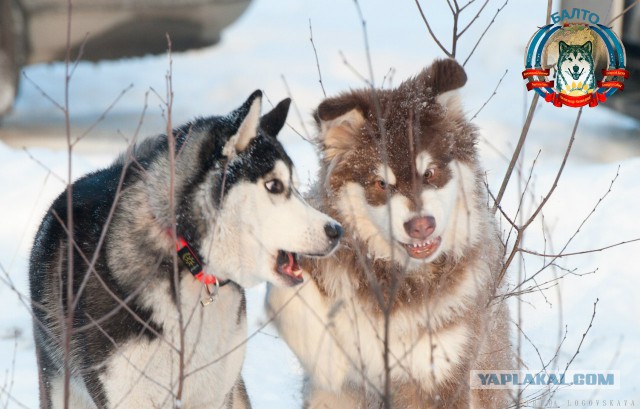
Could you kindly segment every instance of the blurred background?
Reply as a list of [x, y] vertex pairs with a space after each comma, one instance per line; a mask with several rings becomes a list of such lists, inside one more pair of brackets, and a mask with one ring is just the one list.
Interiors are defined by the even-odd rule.
[[[281, 137], [306, 185], [314, 180], [318, 162], [313, 147], [305, 139], [315, 133], [311, 113], [325, 96], [366, 85], [362, 78], [370, 78], [369, 58], [375, 85], [394, 86], [444, 55], [429, 34], [414, 1], [367, 0], [359, 3], [366, 24], [369, 55], [356, 2], [349, 0], [186, 0], [182, 1], [74, 0], [71, 25], [71, 76], [68, 86], [71, 137], [73, 141], [73, 178], [107, 164], [134, 139], [166, 131], [167, 73], [171, 67], [174, 98], [171, 122], [176, 126], [197, 116], [224, 114], [238, 106], [256, 88], [265, 92], [264, 111], [289, 95], [295, 103]], [[68, 166], [65, 117], [60, 108], [65, 102], [66, 0], [0, 0], [0, 325], [0, 407], [37, 407], [37, 378], [27, 294], [27, 263], [33, 235], [49, 204], [65, 187]], [[522, 328], [532, 342], [521, 339], [523, 364], [533, 370], [541, 366], [536, 347], [545, 360], [552, 359], [566, 330], [566, 337], [556, 363], [562, 370], [575, 351], [590, 320], [595, 300], [599, 299], [597, 316], [571, 369], [619, 370], [623, 377], [619, 391], [560, 391], [555, 402], [558, 407], [577, 406], [572, 399], [629, 399], [640, 405], [640, 389], [635, 381], [640, 359], [640, 302], [637, 297], [640, 269], [640, 246], [635, 242], [603, 251], [557, 260], [557, 269], [541, 281], [562, 275], [557, 285], [512, 299], [514, 320], [521, 318]], [[558, 250], [579, 230], [566, 251], [593, 249], [640, 238], [637, 210], [640, 206], [640, 142], [638, 86], [640, 7], [633, 7], [615, 24], [626, 46], [632, 76], [625, 84], [626, 89], [596, 108], [584, 108], [572, 153], [556, 192], [544, 209], [544, 221], [526, 237], [523, 247], [543, 251]], [[524, 50], [532, 34], [545, 23], [548, 2], [519, 0], [474, 1], [460, 17], [460, 27], [476, 20], [458, 41], [456, 58], [465, 64], [469, 80], [461, 92], [468, 117], [480, 128], [479, 148], [491, 190], [497, 191], [525, 119], [533, 93], [526, 91], [522, 77]], [[243, 373], [255, 408], [296, 408], [301, 404], [302, 371], [294, 357], [265, 320], [262, 310], [264, 285], [248, 290], [250, 339]], [[504, 211], [515, 215], [526, 178], [537, 157], [523, 208], [525, 214], [546, 193], [556, 175], [578, 111], [541, 102], [536, 111], [517, 174], [506, 193]], [[420, 3], [437, 38], [450, 50], [453, 23], [447, 0], [424, 0]], [[577, 8], [593, 8], [605, 22], [636, 2], [580, 1]], [[544, 261], [531, 255], [514, 264], [511, 283], [536, 271]], [[166, 55], [166, 32], [173, 42], [172, 65]], [[591, 212], [616, 179], [610, 192], [592, 214]], [[561, 4], [554, 1], [553, 11], [559, 11]]]

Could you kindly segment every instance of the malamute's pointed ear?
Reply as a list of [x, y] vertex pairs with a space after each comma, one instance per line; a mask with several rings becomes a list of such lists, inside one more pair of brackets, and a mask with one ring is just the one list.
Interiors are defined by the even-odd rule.
[[455, 59], [442, 59], [436, 61], [429, 67], [424, 70], [417, 78], [424, 80], [424, 85], [431, 88], [436, 98], [437, 102], [446, 107], [451, 108], [456, 106], [458, 101], [458, 94], [457, 90], [466, 84], [467, 80], [467, 76], [462, 66]]
[[223, 149], [223, 154], [230, 159], [238, 153], [243, 151], [257, 134], [261, 111], [262, 91], [256, 90], [239, 109], [234, 112], [240, 122], [237, 132], [227, 141]]
[[345, 95], [324, 100], [318, 107], [314, 115], [321, 131], [319, 138], [325, 155], [325, 159], [329, 160], [352, 149], [357, 142], [357, 136], [364, 123], [366, 108], [363, 101], [360, 101], [352, 95]]
[[291, 102], [291, 98], [286, 98], [279, 103], [269, 112], [260, 118], [260, 127], [266, 134], [271, 136], [276, 137], [285, 124]]

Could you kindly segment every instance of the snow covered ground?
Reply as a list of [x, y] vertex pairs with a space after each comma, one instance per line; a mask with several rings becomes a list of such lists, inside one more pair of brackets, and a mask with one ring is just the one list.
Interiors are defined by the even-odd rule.
[[[362, 86], [362, 82], [343, 61], [340, 51], [357, 71], [368, 77], [361, 25], [353, 1], [256, 0], [245, 15], [223, 34], [223, 41], [216, 47], [173, 55], [174, 121], [175, 125], [198, 115], [222, 114], [236, 107], [255, 89], [262, 88], [272, 104], [289, 95], [289, 89], [303, 121], [292, 111], [289, 124], [303, 134], [313, 131], [310, 113], [323, 97], [309, 36], [310, 19], [326, 92], [331, 95], [348, 88]], [[17, 293], [27, 294], [27, 261], [32, 238], [48, 204], [63, 188], [67, 170], [67, 154], [60, 149], [63, 117], [32, 84], [24, 80], [14, 113], [7, 118], [0, 133], [12, 147], [0, 142], [0, 262], [17, 289], [0, 282], [0, 407], [37, 407], [37, 378], [29, 312]], [[639, 242], [557, 261], [559, 266], [590, 275], [564, 277], [557, 288], [524, 296], [522, 306], [523, 329], [546, 361], [552, 358], [566, 326], [567, 336], [557, 362], [562, 370], [575, 352], [590, 321], [595, 300], [600, 299], [592, 326], [571, 369], [621, 371], [621, 389], [610, 391], [560, 391], [553, 403], [561, 407], [596, 406], [597, 399], [622, 399], [640, 405], [640, 390], [636, 383], [640, 359], [640, 300], [637, 287], [640, 282], [640, 246]], [[620, 172], [612, 190], [566, 250], [578, 252], [640, 237], [637, 211], [640, 207], [640, 145], [638, 124], [603, 107], [584, 109], [573, 152], [555, 194], [543, 211], [550, 244], [558, 252], [608, 189], [611, 180]], [[496, 192], [522, 124], [531, 95], [526, 92], [520, 75], [524, 47], [536, 28], [544, 22], [547, 3], [511, 0], [500, 15], [467, 65], [469, 82], [462, 92], [469, 115], [473, 115], [490, 95], [502, 74], [509, 69], [496, 96], [474, 121], [482, 130], [481, 152], [491, 187]], [[74, 178], [110, 162], [132, 136], [150, 86], [164, 96], [167, 61], [166, 55], [95, 64], [80, 63], [71, 82], [71, 119], [76, 136], [90, 126], [129, 83], [133, 85], [85, 141], [80, 142], [73, 163]], [[416, 73], [441, 53], [430, 38], [413, 2], [370, 1], [361, 4], [367, 24], [376, 84], [393, 68], [393, 85]], [[301, 403], [301, 368], [283, 343], [269, 326], [250, 339], [244, 372], [254, 408], [296, 408]], [[524, 172], [528, 173], [534, 157], [540, 152], [532, 180], [535, 202], [550, 188], [578, 111], [544, 104], [538, 107], [525, 149]], [[289, 128], [282, 136], [303, 180], [313, 180], [317, 162], [312, 147]], [[64, 68], [62, 63], [27, 67], [26, 75], [55, 99], [62, 102]], [[432, 24], [445, 43], [449, 45], [451, 23], [446, 2], [423, 2]], [[460, 39], [459, 54], [464, 60], [500, 4], [492, 0], [475, 26]], [[160, 133], [164, 127], [158, 98], [150, 93], [142, 134]], [[252, 334], [264, 320], [262, 309], [264, 286], [249, 290], [249, 320]], [[524, 241], [524, 248], [541, 251], [545, 248], [538, 222]], [[514, 214], [518, 200], [518, 182], [514, 179], [504, 202], [507, 213]], [[541, 366], [536, 351], [524, 340], [523, 353], [526, 366], [534, 370]], [[525, 259], [525, 274], [533, 274], [543, 261], [534, 256]], [[513, 266], [509, 281], [517, 281], [517, 264]], [[28, 143], [28, 153], [17, 147]], [[552, 278], [548, 272], [539, 281]]]

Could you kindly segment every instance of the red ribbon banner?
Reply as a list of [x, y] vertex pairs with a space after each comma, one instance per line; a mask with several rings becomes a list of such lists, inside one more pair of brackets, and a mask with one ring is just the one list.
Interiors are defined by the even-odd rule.
[[542, 81], [531, 81], [526, 84], [527, 91], [528, 89], [529, 91], [534, 88], [540, 88], [549, 87], [553, 88], [554, 86], [554, 81], [550, 81], [546, 82]]
[[603, 102], [607, 99], [605, 94], [595, 92], [590, 94], [578, 96], [572, 96], [564, 94], [559, 94], [555, 93], [550, 93], [545, 96], [545, 100], [548, 102], [553, 102], [553, 106], [560, 107], [564, 105], [572, 107], [579, 107], [587, 105], [587, 104], [591, 107], [597, 106], [599, 102]]
[[612, 70], [603, 69], [602, 72], [603, 76], [615, 76], [622, 77], [625, 79], [629, 78], [629, 71], [624, 69], [610, 69]]
[[625, 84], [620, 81], [603, 81], [605, 82], [598, 81], [597, 85], [599, 86], [597, 87], [608, 88], [614, 88], [618, 89], [621, 91], [625, 90], [624, 89], [624, 85]]
[[526, 70], [522, 72], [523, 79], [526, 79], [533, 76], [549, 76], [550, 73], [550, 69], [543, 69], [533, 68], [531, 69], [526, 69]]

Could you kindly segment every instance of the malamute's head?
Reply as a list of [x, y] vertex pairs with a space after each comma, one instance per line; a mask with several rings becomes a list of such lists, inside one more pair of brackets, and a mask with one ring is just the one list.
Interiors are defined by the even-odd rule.
[[476, 217], [483, 198], [481, 176], [477, 174], [476, 145], [476, 129], [464, 117], [455, 90], [463, 86], [467, 78], [463, 68], [453, 60], [439, 60], [416, 76], [392, 90], [355, 90], [323, 101], [317, 109], [316, 116], [320, 130], [319, 141], [323, 162], [321, 179], [324, 185], [320, 194], [336, 219], [343, 223], [349, 235], [366, 244], [369, 255], [375, 258], [393, 260], [412, 270], [443, 255], [460, 256], [468, 246], [478, 244], [481, 218]]
[[330, 217], [314, 209], [305, 202], [298, 191], [298, 180], [291, 160], [276, 137], [285, 123], [290, 103], [289, 99], [283, 100], [270, 112], [261, 117], [261, 92], [256, 91], [241, 107], [222, 120], [223, 124], [231, 124], [236, 131], [222, 144], [214, 148], [222, 159], [211, 168], [195, 193], [196, 213], [201, 213], [205, 221], [200, 248], [209, 272], [234, 281], [244, 287], [267, 281], [280, 285], [292, 285], [302, 282], [302, 273], [297, 261], [298, 254], [313, 256], [324, 256], [330, 254], [336, 246], [342, 234], [341, 226]]

